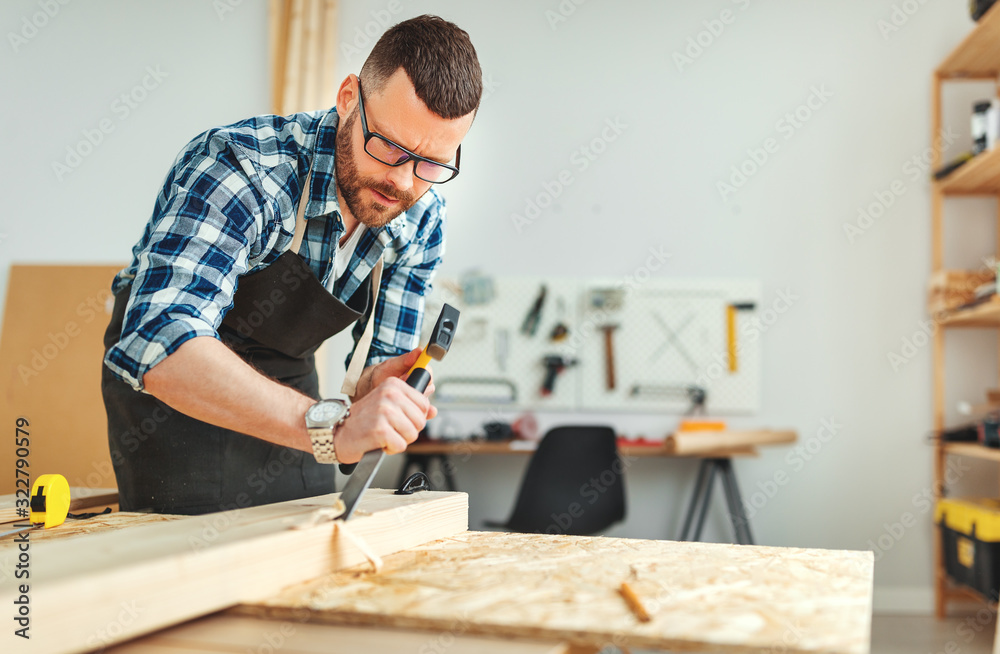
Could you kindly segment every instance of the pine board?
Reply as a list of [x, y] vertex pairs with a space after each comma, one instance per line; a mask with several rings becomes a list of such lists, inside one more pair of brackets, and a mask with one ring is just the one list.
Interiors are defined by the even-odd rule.
[[[336, 494], [169, 521], [31, 545], [32, 652], [78, 652], [112, 644], [247, 601], [260, 601], [288, 586], [366, 561], [360, 550], [336, 531], [333, 521], [314, 522], [318, 511], [332, 507]], [[348, 527], [381, 556], [467, 530], [468, 504], [465, 493], [424, 492], [409, 496], [394, 496], [390, 490], [370, 489], [363, 498]], [[0, 638], [0, 651], [11, 651], [23, 642], [8, 630]], [[15, 598], [14, 588], [5, 584], [0, 592], [0, 603], [10, 607]], [[1, 574], [10, 575], [11, 562], [6, 560]]]
[[433, 654], [567, 654], [564, 647], [557, 645], [469, 636], [462, 633], [462, 626], [457, 624], [449, 631], [440, 634], [392, 629], [372, 629], [342, 626], [318, 625], [292, 620], [276, 621], [220, 614], [216, 614], [109, 649], [106, 654], [195, 653], [206, 654], [260, 652], [279, 652], [300, 654], [398, 654], [405, 652]]
[[[872, 553], [624, 539], [470, 532], [388, 556], [382, 573], [344, 570], [289, 589], [268, 600], [236, 609], [239, 613], [285, 619], [309, 610], [312, 622], [440, 630], [462, 620], [468, 634], [528, 638], [601, 647], [609, 643], [635, 648], [742, 653], [766, 651], [857, 654], [869, 652], [872, 599], [873, 561]], [[629, 581], [654, 619], [641, 624], [617, 592], [622, 582]]]

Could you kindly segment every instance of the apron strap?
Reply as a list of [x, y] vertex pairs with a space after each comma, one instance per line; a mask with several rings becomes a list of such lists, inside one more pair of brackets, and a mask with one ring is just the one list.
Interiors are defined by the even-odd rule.
[[[342, 387], [341, 392], [349, 397], [355, 395], [356, 387], [367, 360], [374, 329], [374, 317], [380, 288], [383, 269], [383, 260], [381, 255], [371, 271], [371, 290], [372, 294], [371, 311], [364, 331], [352, 355]], [[305, 209], [308, 202], [312, 176], [312, 169], [307, 175], [303, 191], [298, 204], [294, 236], [290, 249], [298, 254], [306, 230]]]
[[352, 356], [344, 381], [341, 392], [351, 397], [356, 393], [356, 387], [367, 360], [371, 342], [373, 337], [374, 320], [383, 269], [383, 262], [381, 255], [371, 272], [372, 304], [371, 312], [363, 334], [358, 343]]
[[298, 205], [293, 239], [290, 250], [298, 254], [306, 229], [306, 222], [304, 216], [305, 209], [308, 202], [311, 184], [312, 174], [311, 168], [306, 179], [304, 187]]

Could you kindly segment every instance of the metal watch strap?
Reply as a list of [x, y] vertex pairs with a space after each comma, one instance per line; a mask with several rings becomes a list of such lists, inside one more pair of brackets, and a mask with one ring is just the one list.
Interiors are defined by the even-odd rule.
[[314, 428], [309, 430], [314, 455], [317, 462], [324, 464], [331, 464], [339, 462], [336, 456], [334, 444], [334, 436], [337, 426], [330, 428]]

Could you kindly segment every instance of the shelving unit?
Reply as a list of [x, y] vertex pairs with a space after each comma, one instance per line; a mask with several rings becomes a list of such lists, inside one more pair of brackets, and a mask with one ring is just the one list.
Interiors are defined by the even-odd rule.
[[[1000, 82], [1000, 3], [991, 8], [959, 46], [949, 55], [933, 74], [932, 125], [933, 168], [938, 170], [943, 164], [939, 140], [942, 124], [942, 88], [945, 82], [974, 80]], [[945, 198], [949, 196], [998, 196], [997, 231], [997, 253], [1000, 253], [1000, 145], [993, 150], [980, 154], [943, 180], [934, 183], [932, 189], [932, 271], [937, 272], [943, 270], [943, 211]], [[951, 312], [936, 319], [940, 329], [934, 330], [933, 347], [934, 387], [933, 391], [934, 427], [938, 436], [945, 428], [944, 334], [947, 328], [1000, 328], [1000, 301], [995, 297], [990, 301], [967, 309]], [[939, 499], [946, 490], [944, 485], [947, 456], [962, 456], [1000, 462], [1000, 450], [987, 448], [974, 443], [944, 443], [935, 438], [933, 479], [935, 499]], [[984, 599], [973, 591], [949, 582], [944, 567], [940, 530], [935, 525], [934, 532], [935, 610], [938, 617], [945, 617], [949, 600]]]

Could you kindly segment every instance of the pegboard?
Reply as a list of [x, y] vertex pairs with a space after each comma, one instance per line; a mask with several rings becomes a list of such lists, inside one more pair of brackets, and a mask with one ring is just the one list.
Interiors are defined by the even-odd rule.
[[[440, 406], [546, 410], [639, 411], [649, 413], [683, 413], [691, 407], [690, 387], [697, 386], [706, 391], [706, 407], [711, 414], [753, 413], [759, 409], [760, 345], [751, 328], [761, 300], [759, 283], [742, 280], [651, 280], [627, 290], [618, 279], [569, 279], [508, 276], [479, 279], [478, 284], [470, 285], [468, 278], [438, 278], [427, 302], [423, 338], [424, 342], [444, 301], [462, 311], [454, 344], [445, 360], [435, 365], [436, 401]], [[557, 376], [551, 395], [540, 392], [547, 372], [543, 360], [549, 355], [575, 361]], [[544, 286], [545, 294], [534, 335], [523, 333], [522, 327]], [[610, 388], [606, 362], [606, 327], [610, 327], [614, 366], [614, 388]], [[737, 310], [732, 328], [727, 321], [727, 306], [753, 303], [758, 308]], [[569, 328], [568, 337], [558, 342], [549, 338], [559, 323]], [[736, 370], [730, 369], [729, 331], [735, 336]], [[506, 339], [506, 357], [498, 349], [498, 340]]]

